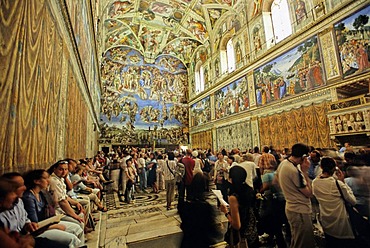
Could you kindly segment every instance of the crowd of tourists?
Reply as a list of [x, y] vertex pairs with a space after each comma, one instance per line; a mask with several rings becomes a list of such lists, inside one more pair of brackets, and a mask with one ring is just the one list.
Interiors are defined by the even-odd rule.
[[[96, 221], [90, 214], [95, 211], [107, 211], [102, 202], [102, 192], [106, 191], [105, 185], [111, 185], [111, 189], [116, 192], [122, 204], [130, 204], [134, 207], [136, 193], [157, 194], [161, 191], [166, 191], [166, 209], [170, 210], [176, 207], [181, 218], [181, 228], [184, 232], [181, 247], [208, 247], [221, 241], [225, 240], [230, 247], [260, 247], [263, 242], [263, 247], [317, 247], [317, 241], [314, 234], [314, 223], [320, 223], [324, 231], [326, 247], [368, 247], [370, 235], [364, 235], [354, 228], [348, 216], [345, 203], [356, 207], [362, 217], [369, 219], [369, 154], [362, 149], [355, 153], [348, 143], [339, 151], [332, 149], [319, 149], [299, 143], [280, 152], [271, 147], [263, 146], [261, 154], [258, 146], [248, 151], [241, 151], [236, 148], [229, 151], [223, 149], [215, 154], [210, 150], [195, 149], [162, 151], [132, 147], [119, 147], [106, 154], [99, 152], [94, 158], [77, 160], [71, 159], [60, 160], [46, 170], [40, 169], [29, 171], [23, 174], [16, 172], [6, 173], [0, 177], [0, 241], [13, 247], [83, 247]], [[212, 189], [220, 190], [222, 197], [215, 205], [210, 203], [208, 197]], [[229, 222], [226, 234], [216, 216], [222, 211]], [[61, 220], [40, 228], [39, 222], [58, 215]]]

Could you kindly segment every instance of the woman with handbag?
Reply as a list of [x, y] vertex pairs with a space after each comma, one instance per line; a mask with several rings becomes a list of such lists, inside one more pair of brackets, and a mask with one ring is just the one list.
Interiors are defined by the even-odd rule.
[[[322, 174], [312, 181], [312, 187], [313, 193], [319, 203], [321, 224], [325, 235], [326, 247], [340, 248], [341, 247], [345, 248], [350, 247], [356, 247], [355, 238], [345, 206], [344, 200], [348, 202], [352, 205], [356, 205], [356, 199], [349, 186], [344, 183], [344, 174], [336, 165], [336, 161], [332, 158], [328, 157], [324, 157], [321, 161]], [[334, 172], [338, 179], [334, 178]], [[344, 199], [342, 199], [341, 192], [342, 192]], [[336, 186], [338, 182], [339, 187]]]
[[253, 189], [246, 183], [247, 171], [242, 167], [237, 165], [230, 168], [229, 175], [229, 180], [230, 184], [229, 189], [229, 209], [226, 205], [221, 205], [221, 211], [225, 213], [225, 215], [229, 222], [229, 227], [227, 232], [225, 235], [225, 241], [229, 243], [229, 247], [236, 247], [240, 248], [251, 247], [258, 247], [258, 237], [256, 225], [256, 220], [253, 213], [252, 204], [253, 198], [254, 200]]

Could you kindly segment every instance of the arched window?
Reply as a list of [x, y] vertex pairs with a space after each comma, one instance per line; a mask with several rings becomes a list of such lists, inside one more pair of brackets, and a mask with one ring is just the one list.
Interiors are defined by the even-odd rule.
[[270, 12], [263, 12], [262, 15], [264, 24], [264, 28], [267, 48], [269, 48], [273, 46], [292, 34], [292, 24], [289, 10], [288, 1], [286, 0], [274, 0], [271, 5]]
[[228, 39], [227, 44], [226, 42], [227, 38], [225, 38], [222, 40], [226, 43], [222, 43], [224, 44], [220, 46], [220, 56], [221, 70], [221, 74], [230, 73], [235, 70], [235, 55], [234, 46], [232, 40], [233, 39]]
[[200, 63], [199, 62], [196, 66], [195, 73], [195, 93], [197, 94], [203, 91], [204, 91], [204, 69], [202, 64]]
[[230, 39], [227, 44], [227, 58], [228, 72], [230, 73], [235, 70], [235, 55], [234, 46], [232, 40], [233, 39]]
[[271, 6], [271, 16], [275, 38], [275, 43], [277, 43], [281, 41], [292, 34], [292, 26], [290, 17], [288, 4], [287, 0], [274, 0]]
[[220, 50], [220, 57], [221, 71], [221, 75], [225, 74], [225, 72], [226, 74], [228, 70], [228, 66], [227, 51], [226, 50]]

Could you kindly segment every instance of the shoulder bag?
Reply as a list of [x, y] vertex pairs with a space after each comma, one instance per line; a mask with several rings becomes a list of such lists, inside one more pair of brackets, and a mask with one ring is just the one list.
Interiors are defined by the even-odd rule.
[[366, 217], [362, 216], [358, 211], [356, 208], [346, 201], [343, 195], [343, 193], [341, 189], [337, 180], [336, 181], [336, 185], [344, 202], [345, 207], [348, 214], [353, 233], [356, 238], [357, 239], [362, 242], [366, 242], [369, 246], [370, 244], [370, 239], [369, 241], [370, 233], [370, 225]]

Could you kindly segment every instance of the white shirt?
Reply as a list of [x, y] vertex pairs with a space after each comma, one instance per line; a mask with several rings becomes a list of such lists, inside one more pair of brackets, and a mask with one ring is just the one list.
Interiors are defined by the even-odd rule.
[[[324, 232], [336, 238], [345, 239], [349, 239], [354, 238], [343, 200], [336, 184], [336, 180], [332, 177], [322, 178], [320, 176], [313, 180], [312, 185], [313, 193], [317, 199], [319, 203], [320, 209], [320, 214], [321, 222]], [[356, 204], [356, 199], [351, 190], [349, 186], [339, 180], [338, 182], [346, 201], [354, 205]]]
[[245, 161], [239, 164], [239, 166], [243, 167], [245, 169], [247, 173], [246, 182], [249, 186], [253, 188], [253, 181], [257, 176], [256, 172], [256, 168], [258, 168], [254, 162], [250, 161]]

